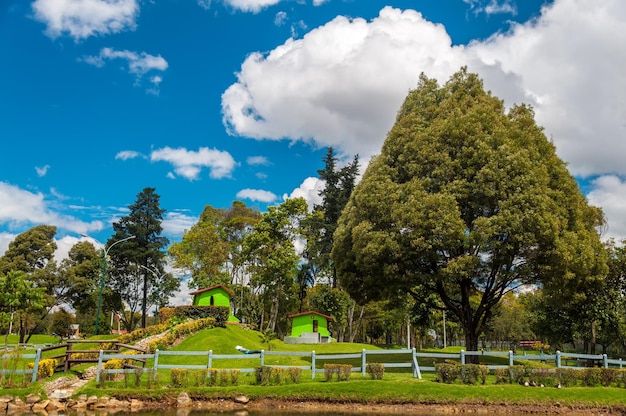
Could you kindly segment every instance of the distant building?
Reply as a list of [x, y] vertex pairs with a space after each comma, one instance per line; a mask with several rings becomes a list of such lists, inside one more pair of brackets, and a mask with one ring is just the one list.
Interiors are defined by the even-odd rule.
[[234, 316], [230, 300], [233, 294], [225, 285], [217, 285], [199, 290], [190, 293], [193, 297], [192, 306], [215, 306], [228, 307], [230, 312], [229, 314], [228, 323], [239, 323], [239, 319]]
[[289, 315], [289, 318], [292, 319], [292, 325], [291, 336], [285, 337], [283, 342], [290, 344], [307, 344], [328, 343], [332, 340], [330, 332], [328, 329], [328, 322], [333, 318], [315, 311], [305, 312]]

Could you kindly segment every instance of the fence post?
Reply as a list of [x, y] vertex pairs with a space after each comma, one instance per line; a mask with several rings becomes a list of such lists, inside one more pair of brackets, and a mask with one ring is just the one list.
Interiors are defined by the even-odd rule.
[[260, 366], [263, 367], [265, 362], [265, 351], [263, 350], [261, 350], [260, 357]]
[[206, 368], [213, 368], [213, 354], [212, 350], [209, 350], [208, 355], [208, 367]]
[[71, 367], [69, 362], [70, 362], [71, 353], [72, 347], [72, 343], [69, 342], [69, 339], [66, 343], [66, 354], [64, 366], [64, 372], [67, 372], [70, 368]]
[[100, 380], [101, 373], [102, 369], [103, 356], [103, 352], [102, 348], [99, 352], [99, 356], [97, 370], [96, 378], [96, 382], [99, 382]]
[[367, 362], [366, 357], [366, 350], [364, 349], [362, 349], [362, 363], [361, 367], [362, 377], [365, 377], [366, 375], [366, 366]]
[[561, 368], [561, 352], [558, 350], [557, 349], [555, 356], [556, 354], [556, 366], [557, 368]]
[[603, 364], [604, 368], [608, 368], [608, 359], [607, 354], [602, 354], [603, 362]]
[[421, 380], [422, 379], [421, 372], [419, 366], [419, 364], [417, 360], [416, 349], [414, 346], [412, 349], [412, 356], [413, 372], [413, 376], [416, 377]]
[[619, 368], [622, 369], [622, 358], [619, 358]]
[[37, 349], [34, 363], [32, 376], [31, 378], [31, 382], [33, 383], [37, 381], [38, 370], [40, 358], [41, 358], [41, 349]]
[[514, 364], [513, 356], [514, 354], [512, 350], [509, 350], [509, 366], [513, 366]]
[[316, 367], [316, 359], [315, 350], [312, 351], [311, 360], [311, 367], [312, 379], [315, 379]]
[[466, 364], [465, 359], [465, 350], [461, 350], [460, 353], [460, 355], [461, 365], [465, 365]]
[[159, 355], [159, 351], [158, 347], [155, 351], [154, 363], [153, 368], [153, 378], [156, 379], [157, 375], [158, 367]]

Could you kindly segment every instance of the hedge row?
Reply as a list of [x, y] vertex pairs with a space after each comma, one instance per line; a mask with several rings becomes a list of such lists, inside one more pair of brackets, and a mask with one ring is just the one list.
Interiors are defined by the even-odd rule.
[[215, 318], [215, 326], [220, 327], [225, 327], [231, 310], [227, 307], [221, 306], [202, 306], [184, 305], [182, 306], [178, 306], [174, 308], [174, 315], [182, 319], [192, 319], [194, 320], [206, 318]]
[[203, 329], [215, 327], [215, 318], [205, 318], [187, 322], [177, 325], [171, 329], [169, 333], [161, 337], [153, 339], [147, 344], [148, 353], [153, 353], [158, 349], [165, 349], [173, 345], [176, 340], [193, 334]]
[[348, 364], [324, 364], [324, 373], [326, 381], [332, 381], [334, 375], [337, 381], [349, 381], [352, 369], [352, 366]]
[[[567, 368], [536, 368], [520, 365], [493, 369], [497, 384], [506, 383], [513, 383], [551, 387], [558, 386], [565, 387], [581, 385], [586, 387], [607, 386], [626, 387], [626, 369], [608, 368], [587, 368], [583, 369]], [[484, 365], [468, 364], [462, 365], [456, 364], [443, 363], [435, 365], [436, 375], [435, 381], [451, 384], [460, 381], [466, 384], [485, 384], [486, 378], [489, 373], [488, 367]]]
[[288, 368], [281, 367], [261, 366], [256, 368], [255, 369], [255, 379], [257, 384], [262, 385], [282, 385], [289, 381], [294, 384], [299, 384], [301, 380], [302, 369], [298, 367], [286, 367]]

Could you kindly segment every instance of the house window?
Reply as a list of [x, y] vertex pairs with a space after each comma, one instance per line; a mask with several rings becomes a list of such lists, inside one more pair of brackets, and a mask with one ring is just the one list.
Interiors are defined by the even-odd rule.
[[214, 297], [213, 294], [210, 298], [210, 306], [214, 306]]
[[318, 320], [313, 320], [313, 332], [316, 333], [318, 332]]

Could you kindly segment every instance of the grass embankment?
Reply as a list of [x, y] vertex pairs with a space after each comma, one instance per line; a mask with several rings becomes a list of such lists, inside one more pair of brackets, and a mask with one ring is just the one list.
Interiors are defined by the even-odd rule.
[[[251, 373], [240, 374], [236, 385], [220, 386], [195, 386], [193, 382], [183, 387], [172, 388], [168, 370], [160, 370], [156, 384], [148, 389], [144, 380], [140, 387], [133, 387], [129, 377], [124, 381], [106, 382], [103, 388], [92, 381], [79, 392], [90, 395], [108, 395], [120, 398], [142, 398], [146, 400], [172, 400], [182, 391], [189, 393], [193, 398], [206, 400], [229, 399], [241, 393], [253, 399], [316, 401], [328, 403], [427, 404], [464, 404], [532, 406], [553, 406], [558, 405], [588, 408], [599, 408], [608, 407], [626, 408], [626, 395], [623, 388], [613, 387], [571, 387], [559, 389], [555, 388], [526, 387], [515, 384], [495, 384], [495, 376], [489, 376], [485, 385], [444, 384], [433, 381], [436, 375], [422, 372], [423, 380], [411, 377], [410, 369], [387, 368], [383, 380], [372, 380], [354, 372], [348, 382], [326, 381], [323, 374], [318, 374], [312, 381], [310, 371], [303, 371], [300, 382], [295, 384], [288, 380], [282, 385], [256, 385], [255, 375]], [[240, 345], [252, 350], [269, 349], [267, 344], [263, 344], [258, 332], [230, 325], [225, 328], [208, 329], [186, 339], [171, 349], [181, 351], [205, 351], [212, 350], [214, 354], [238, 354], [234, 346]], [[363, 349], [378, 350], [383, 349], [373, 345], [344, 343], [309, 345], [291, 345], [274, 339], [271, 350], [309, 352], [314, 349], [317, 355], [337, 353], [360, 353]], [[213, 360], [213, 368], [252, 368], [259, 365], [259, 359], [247, 358], [243, 353], [240, 360]], [[206, 364], [207, 356], [164, 356], [159, 358], [161, 364]], [[295, 366], [310, 366], [310, 357], [278, 357], [268, 356], [265, 363]], [[389, 362], [407, 361], [407, 355], [368, 355], [368, 361]], [[508, 357], [482, 357], [490, 364], [508, 364]], [[332, 360], [331, 362], [361, 366], [360, 359]], [[433, 366], [432, 359], [420, 360], [420, 365]], [[317, 360], [317, 369], [324, 365], [322, 360]], [[444, 352], [458, 352], [453, 347]], [[443, 352], [438, 349], [431, 352]]]

